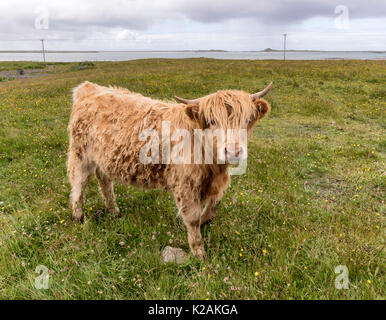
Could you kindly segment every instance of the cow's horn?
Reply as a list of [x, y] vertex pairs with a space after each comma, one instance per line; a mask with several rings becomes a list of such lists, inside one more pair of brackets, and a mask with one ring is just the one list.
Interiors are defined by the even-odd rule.
[[186, 99], [178, 97], [179, 96], [175, 96], [175, 99], [180, 102], [188, 105], [195, 104], [199, 104], [199, 99], [191, 100]]
[[257, 93], [251, 95], [251, 97], [253, 101], [262, 97], [268, 93], [268, 92], [271, 88], [273, 84], [273, 82], [271, 82], [265, 89]]

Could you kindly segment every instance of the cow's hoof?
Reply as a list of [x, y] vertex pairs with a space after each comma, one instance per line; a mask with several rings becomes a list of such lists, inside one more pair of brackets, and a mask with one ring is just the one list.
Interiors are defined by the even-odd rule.
[[84, 217], [82, 216], [78, 217], [80, 216], [73, 216], [73, 221], [77, 223], [83, 223], [84, 219]]
[[204, 260], [206, 256], [204, 248], [197, 248], [193, 253], [194, 256], [198, 258], [198, 259], [202, 261]]
[[108, 211], [116, 217], [119, 218], [122, 216], [120, 212], [120, 209], [117, 207], [115, 207], [108, 210]]
[[117, 218], [121, 218], [122, 216], [122, 215], [119, 208], [117, 207], [115, 207], [114, 212], [114, 213]]

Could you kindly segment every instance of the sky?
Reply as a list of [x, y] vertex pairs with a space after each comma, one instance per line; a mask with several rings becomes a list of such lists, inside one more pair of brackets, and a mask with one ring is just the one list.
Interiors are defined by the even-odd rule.
[[287, 49], [306, 50], [386, 50], [386, 0], [102, 0], [0, 0], [0, 50], [40, 50], [41, 46], [39, 39], [46, 39], [46, 50], [208, 50], [212, 49], [236, 51], [261, 50], [268, 48], [283, 49], [283, 34], [287, 33]]

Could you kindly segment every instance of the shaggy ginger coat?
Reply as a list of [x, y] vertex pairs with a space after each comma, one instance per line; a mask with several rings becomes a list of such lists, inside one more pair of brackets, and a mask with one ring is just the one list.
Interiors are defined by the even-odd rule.
[[[73, 216], [76, 221], [82, 221], [83, 215], [84, 192], [91, 175], [95, 173], [108, 210], [118, 215], [120, 214], [113, 191], [113, 181], [145, 188], [156, 188], [170, 190], [174, 195], [177, 206], [187, 228], [189, 244], [193, 254], [202, 259], [204, 255], [204, 247], [199, 227], [212, 219], [215, 213], [215, 209], [230, 181], [227, 164], [154, 164], [142, 164], [139, 158], [140, 150], [147, 141], [140, 141], [139, 136], [142, 130], [155, 129], [161, 138], [161, 121], [170, 121], [171, 133], [176, 129], [186, 129], [193, 135], [193, 129], [219, 128], [228, 129], [244, 128], [250, 130], [256, 122], [270, 111], [270, 105], [263, 99], [252, 100], [248, 93], [235, 90], [219, 91], [214, 94], [201, 98], [199, 104], [187, 105], [151, 99], [125, 89], [99, 86], [88, 81], [74, 89], [73, 100], [73, 107], [68, 128], [70, 137], [68, 160], [68, 173], [72, 188], [71, 195]], [[205, 205], [204, 211], [200, 208]]]

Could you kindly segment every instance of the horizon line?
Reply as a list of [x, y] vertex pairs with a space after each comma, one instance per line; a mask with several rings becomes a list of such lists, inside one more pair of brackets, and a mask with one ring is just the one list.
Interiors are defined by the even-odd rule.
[[[268, 48], [261, 50], [234, 50], [212, 49], [191, 49], [169, 50], [45, 50], [46, 53], [91, 53], [114, 52], [214, 52], [218, 53], [235, 52], [263, 52], [267, 53], [274, 52], [327, 52], [364, 52], [385, 53], [386, 49], [384, 50], [325, 50], [303, 49], [285, 49], [287, 50], [279, 49], [275, 49]], [[42, 53], [42, 50], [0, 50], [0, 53]]]

